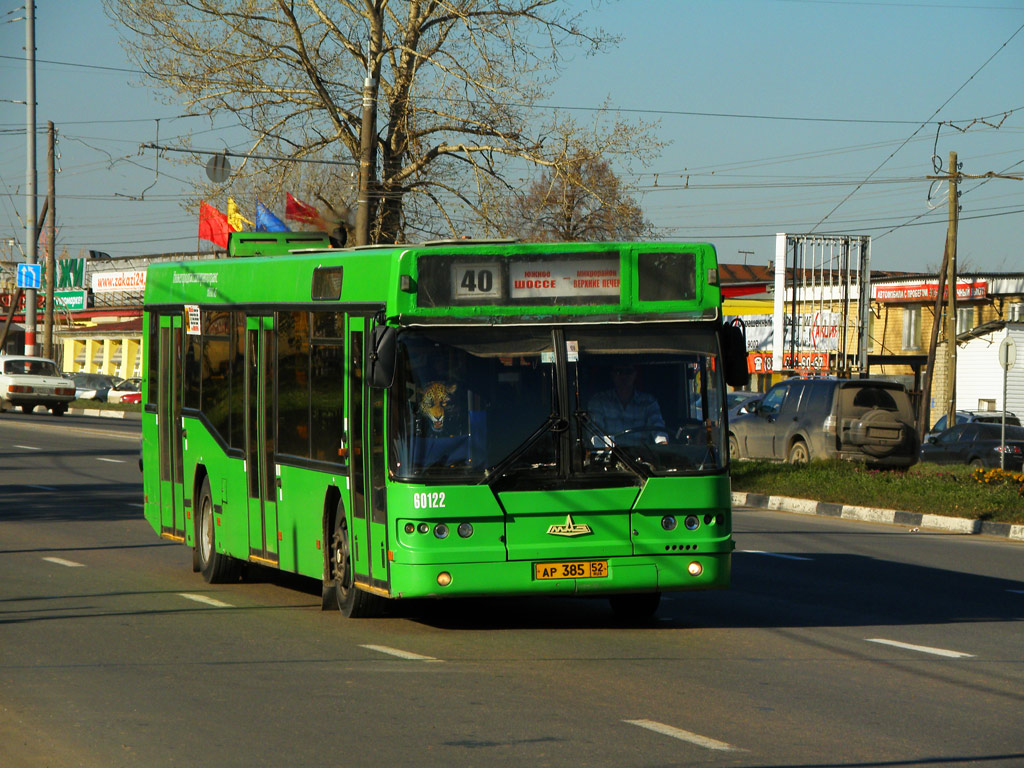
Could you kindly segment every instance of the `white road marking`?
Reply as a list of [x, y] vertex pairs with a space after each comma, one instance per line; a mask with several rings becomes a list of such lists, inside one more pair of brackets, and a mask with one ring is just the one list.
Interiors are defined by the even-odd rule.
[[58, 488], [48, 486], [36, 485], [27, 485], [27, 487], [40, 490], [49, 491], [56, 491]]
[[1024, 590], [1020, 590], [1008, 589], [1007, 592], [1018, 594], [1024, 594]]
[[813, 561], [813, 558], [764, 551], [756, 550], [739, 550], [739, 552], [746, 553], [757, 554], [785, 559], [800, 561]]
[[360, 647], [386, 654], [409, 660], [425, 661], [432, 662], [440, 662], [441, 660], [433, 657], [422, 655], [385, 646], [375, 645], [361, 645]]
[[188, 593], [179, 593], [180, 596], [193, 601], [220, 608], [230, 608], [234, 606], [226, 603], [203, 595]]
[[31, 450], [36, 451], [41, 450], [41, 448], [33, 446], [26, 445], [14, 444], [13, 447], [27, 450]]
[[67, 567], [85, 567], [84, 564], [56, 557], [44, 557], [42, 560], [55, 564]]
[[879, 638], [868, 638], [866, 641], [929, 654], [952, 658], [968, 658], [973, 657], [973, 654], [950, 650], [912, 644], [891, 640]]
[[638, 720], [625, 720], [626, 723], [637, 726], [699, 746], [710, 750], [721, 751], [746, 751], [732, 745], [681, 729], [654, 721], [643, 719]]
[[97, 460], [110, 463], [124, 463], [124, 460], [108, 458], [104, 457], [97, 457]]

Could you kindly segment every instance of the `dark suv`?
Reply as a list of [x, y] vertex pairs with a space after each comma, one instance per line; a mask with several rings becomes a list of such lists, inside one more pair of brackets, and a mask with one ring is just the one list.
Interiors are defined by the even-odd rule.
[[757, 458], [778, 459], [798, 463], [815, 459], [838, 458], [860, 461], [878, 466], [905, 467], [916, 463], [919, 444], [910, 398], [903, 385], [879, 380], [823, 378], [811, 379], [791, 378], [772, 387], [752, 412], [739, 415], [729, 422], [729, 446], [731, 458]]

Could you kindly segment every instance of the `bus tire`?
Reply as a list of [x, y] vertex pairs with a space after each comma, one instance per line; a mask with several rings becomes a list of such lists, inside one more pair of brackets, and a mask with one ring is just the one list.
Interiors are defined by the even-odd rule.
[[194, 563], [207, 583], [223, 583], [238, 580], [237, 563], [229, 556], [216, 551], [216, 529], [209, 478], [204, 477], [199, 497], [197, 512], [195, 516], [195, 540]]
[[[339, 500], [331, 546], [331, 589], [333, 593], [333, 601], [345, 618], [365, 618], [375, 616], [379, 611], [379, 601], [377, 597], [358, 588], [354, 581], [351, 553], [351, 542], [343, 505]], [[331, 598], [325, 598], [326, 603]]]
[[657, 610], [661, 599], [661, 592], [624, 594], [610, 596], [609, 600], [613, 613], [619, 620], [627, 622], [639, 622], [651, 619]]

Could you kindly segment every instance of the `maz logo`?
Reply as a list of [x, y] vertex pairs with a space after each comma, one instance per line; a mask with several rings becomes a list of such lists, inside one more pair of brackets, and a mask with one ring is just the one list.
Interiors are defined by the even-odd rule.
[[571, 516], [567, 514], [566, 523], [558, 525], [552, 525], [547, 529], [547, 534], [561, 536], [574, 537], [583, 535], [592, 534], [592, 530], [588, 524], [575, 524]]

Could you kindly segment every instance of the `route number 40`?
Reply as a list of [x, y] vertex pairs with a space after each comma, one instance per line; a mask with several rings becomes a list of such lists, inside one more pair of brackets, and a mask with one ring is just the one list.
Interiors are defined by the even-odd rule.
[[499, 298], [502, 294], [501, 275], [497, 264], [459, 264], [453, 266], [454, 298], [461, 299]]

